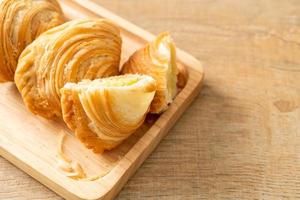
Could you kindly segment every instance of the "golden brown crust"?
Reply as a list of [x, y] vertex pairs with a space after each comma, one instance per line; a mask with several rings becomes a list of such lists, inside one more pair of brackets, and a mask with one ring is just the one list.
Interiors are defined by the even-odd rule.
[[24, 48], [42, 33], [65, 22], [65, 19], [57, 0], [42, 0], [38, 1], [30, 0], [2, 0], [0, 7], [0, 82], [13, 81], [18, 58]]
[[[121, 86], [115, 87], [106, 86], [95, 88], [95, 82], [88, 82], [84, 88], [80, 88], [79, 84], [65, 87], [61, 89], [61, 100], [63, 119], [71, 130], [74, 131], [75, 135], [80, 141], [84, 143], [86, 147], [91, 149], [96, 153], [101, 153], [105, 150], [109, 150], [115, 147], [134, 132], [138, 128], [143, 124], [151, 102], [153, 99], [156, 88], [155, 80], [150, 77], [146, 77], [138, 75], [133, 75], [141, 79], [148, 79], [144, 83], [140, 83], [133, 87], [127, 87], [125, 83]], [[120, 78], [131, 78], [131, 75], [125, 75]], [[117, 79], [120, 77], [110, 77], [105, 80]], [[140, 110], [138, 104], [139, 104], [144, 104]], [[128, 120], [134, 116], [138, 116], [133, 118], [135, 120]]]
[[35, 114], [48, 118], [52, 118], [57, 116], [61, 116], [60, 96], [60, 89], [68, 82], [77, 82], [83, 79], [92, 79], [116, 75], [119, 73], [119, 66], [121, 50], [121, 40], [119, 28], [109, 21], [102, 19], [87, 19], [85, 20], [75, 20], [56, 27], [44, 33], [24, 50], [20, 56], [18, 66], [15, 75], [15, 81], [18, 88], [21, 93], [26, 106]]
[[[175, 97], [177, 89], [176, 86], [177, 78], [176, 55], [175, 46], [172, 41], [168, 41], [168, 53], [170, 56], [169, 60], [162, 56], [159, 51], [159, 45], [166, 40], [171, 40], [168, 33], [162, 33], [157, 37], [155, 41], [149, 43], [143, 48], [135, 52], [122, 67], [122, 74], [136, 74], [134, 73], [142, 74], [146, 74], [152, 76], [157, 82], [157, 90], [153, 101], [150, 108], [150, 113], [160, 113], [166, 110], [174, 97]], [[169, 78], [172, 79], [172, 83], [171, 89], [175, 91], [170, 91], [167, 84]], [[168, 92], [173, 94], [169, 94], [172, 98], [168, 97]], [[167, 71], [170, 70], [170, 73]]]

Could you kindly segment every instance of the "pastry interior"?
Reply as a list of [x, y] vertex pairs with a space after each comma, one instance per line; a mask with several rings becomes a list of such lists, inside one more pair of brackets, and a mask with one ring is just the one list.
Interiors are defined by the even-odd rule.
[[151, 77], [146, 75], [128, 74], [129, 75], [116, 76], [100, 79], [92, 80], [84, 80], [78, 83], [67, 83], [61, 90], [62, 96], [61, 101], [63, 118], [69, 128], [75, 132], [76, 137], [80, 139], [87, 147], [92, 149], [97, 153], [114, 148], [135, 131], [143, 124], [145, 118], [155, 94], [156, 88], [156, 81]]
[[166, 99], [167, 103], [171, 103], [173, 99], [177, 93], [177, 73], [176, 57], [175, 46], [169, 34], [162, 34], [162, 35], [158, 37], [153, 48], [153, 55], [155, 55], [153, 60], [154, 62], [158, 61], [157, 65], [165, 66], [166, 70], [166, 80], [167, 90], [165, 90]]
[[178, 72], [176, 62], [176, 54], [175, 45], [172, 39], [168, 33], [162, 33], [152, 42], [146, 45], [146, 47], [135, 52], [123, 66], [122, 71], [123, 74], [137, 73], [142, 74], [146, 74], [152, 76], [157, 82], [157, 91], [153, 101], [151, 105], [150, 112], [153, 113], [160, 113], [166, 110], [168, 106], [173, 100], [177, 92], [177, 76]]

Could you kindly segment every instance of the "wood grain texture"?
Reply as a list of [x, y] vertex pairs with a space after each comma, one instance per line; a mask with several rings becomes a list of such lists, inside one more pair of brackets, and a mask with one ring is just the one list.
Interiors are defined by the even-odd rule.
[[[263, 1], [255, 0], [224, 0], [220, 1], [202, 0], [147, 0], [143, 1], [133, 0], [120, 1], [116, 0], [96, 0], [103, 6], [130, 20], [154, 34], [167, 29], [172, 33], [178, 46], [191, 53], [203, 61], [205, 67], [206, 79], [204, 90], [198, 98], [128, 183], [117, 199], [300, 199], [300, 191], [300, 84], [300, 3], [296, 0], [279, 1], [267, 0]], [[0, 164], [0, 199], [61, 199], [35, 181], [9, 164], [2, 158]]]

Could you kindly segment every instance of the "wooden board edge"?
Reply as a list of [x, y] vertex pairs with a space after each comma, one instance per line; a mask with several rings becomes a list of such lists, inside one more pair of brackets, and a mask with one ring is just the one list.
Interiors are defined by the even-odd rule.
[[154, 35], [143, 29], [125, 19], [110, 11], [102, 7], [98, 4], [90, 0], [67, 0], [75, 3], [81, 7], [97, 15], [101, 15], [104, 18], [110, 19], [112, 21], [117, 22], [118, 26], [123, 29], [128, 31], [129, 32], [133, 33], [140, 38], [141, 38], [148, 41], [155, 39]]
[[78, 200], [85, 200], [75, 195], [71, 192], [62, 187], [41, 173], [37, 170], [32, 170], [32, 169], [29, 165], [13, 155], [0, 146], [0, 155], [11, 163], [18, 168], [23, 171], [30, 176], [40, 183], [46, 186], [46, 187], [50, 189], [60, 196], [62, 196], [67, 199]]

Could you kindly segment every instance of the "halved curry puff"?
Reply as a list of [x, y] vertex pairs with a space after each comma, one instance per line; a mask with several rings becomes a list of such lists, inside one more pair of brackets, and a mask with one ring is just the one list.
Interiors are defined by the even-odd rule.
[[176, 50], [175, 45], [173, 41], [168, 33], [162, 33], [152, 42], [147, 44], [146, 47], [136, 51], [122, 67], [122, 74], [144, 74], [152, 76], [157, 82], [157, 91], [153, 101], [151, 105], [150, 112], [153, 113], [160, 113], [166, 110], [168, 106], [173, 100], [177, 92], [177, 77], [178, 71], [176, 61]]
[[67, 83], [61, 90], [61, 101], [63, 118], [70, 129], [74, 131], [76, 137], [84, 143], [86, 147], [92, 149], [95, 153], [100, 153], [105, 150], [109, 150], [115, 147], [128, 137], [142, 125], [149, 110], [150, 105], [154, 97], [156, 90], [156, 82], [152, 77], [145, 75], [129, 74], [127, 75], [117, 76], [94, 80], [85, 80], [77, 84], [73, 83]]

